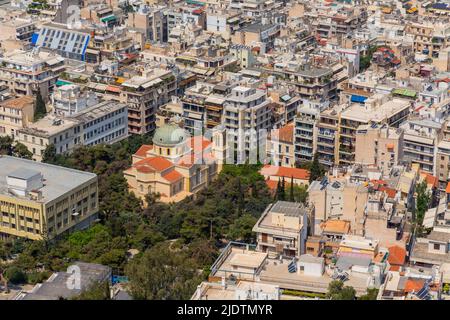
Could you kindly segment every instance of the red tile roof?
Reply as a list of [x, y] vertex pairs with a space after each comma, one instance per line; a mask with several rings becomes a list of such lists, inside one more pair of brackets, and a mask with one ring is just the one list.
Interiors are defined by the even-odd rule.
[[271, 191], [276, 190], [278, 182], [273, 180], [267, 179], [266, 182], [266, 184]]
[[143, 145], [136, 151], [135, 155], [139, 157], [146, 157], [149, 150], [153, 149], [153, 145]]
[[148, 158], [141, 160], [134, 164], [134, 167], [139, 171], [145, 173], [155, 172], [154, 171], [160, 172], [169, 168], [173, 166], [173, 163], [166, 159], [162, 157], [151, 157], [153, 158]]
[[175, 182], [183, 178], [183, 177], [178, 171], [174, 170], [171, 171], [161, 176], [165, 179], [170, 182]]
[[294, 128], [293, 124], [289, 124], [282, 127], [279, 129], [273, 130], [271, 133], [271, 139], [274, 141], [279, 141], [289, 143], [293, 143], [294, 135]]
[[397, 265], [399, 266], [404, 265], [406, 258], [406, 250], [403, 248], [399, 246], [392, 246], [388, 248], [389, 252], [388, 261], [391, 265]]
[[438, 178], [426, 172], [422, 171], [421, 174], [423, 176], [425, 176], [425, 180], [428, 186], [429, 185], [430, 185], [436, 188], [438, 187]]
[[260, 170], [260, 174], [264, 176], [272, 176], [289, 178], [293, 177], [295, 179], [304, 180], [308, 180], [310, 175], [309, 171], [305, 169], [293, 168], [284, 167], [278, 166], [266, 165]]
[[409, 293], [415, 291], [413, 292], [417, 292], [423, 288], [425, 281], [424, 279], [408, 279], [405, 284], [405, 288], [404, 290]]
[[[210, 144], [211, 146], [211, 141], [207, 139], [202, 136], [193, 136], [195, 137], [191, 137], [189, 143], [190, 146], [193, 150], [196, 153], [204, 151]], [[199, 150], [199, 146], [201, 146], [201, 150]]]
[[385, 186], [381, 186], [377, 189], [380, 191], [384, 191], [388, 197], [389, 198], [394, 199], [396, 195], [397, 191], [394, 189], [393, 189]]
[[446, 191], [447, 194], [450, 193], [450, 182], [448, 182], [447, 186], [445, 191]]

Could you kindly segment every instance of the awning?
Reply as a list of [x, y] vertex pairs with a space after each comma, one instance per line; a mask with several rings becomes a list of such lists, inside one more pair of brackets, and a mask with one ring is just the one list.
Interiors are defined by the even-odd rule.
[[109, 85], [106, 88], [107, 91], [115, 92], [117, 93], [121, 92], [121, 91], [120, 87]]
[[93, 49], [88, 48], [87, 50], [86, 48], [86, 53], [95, 54], [93, 55], [97, 55], [101, 52], [99, 50]]
[[416, 92], [413, 90], [401, 88], [400, 88], [393, 90], [392, 93], [395, 94], [408, 97], [414, 98], [416, 96]]
[[65, 60], [63, 59], [65, 58], [59, 57], [54, 57], [56, 58], [52, 58], [46, 61], [47, 64], [51, 66], [59, 63]]
[[102, 22], [108, 22], [116, 19], [115, 15], [112, 15], [102, 18], [101, 19]]
[[71, 84], [73, 83], [67, 81], [61, 80], [57, 80], [55, 84], [56, 84], [57, 88], [58, 87]]
[[363, 96], [357, 95], [352, 95], [351, 98], [351, 102], [362, 103], [364, 103], [367, 99], [368, 98]]
[[158, 78], [158, 79], [153, 80], [145, 83], [141, 85], [144, 88], [148, 88], [152, 86], [156, 85], [162, 82], [162, 80]]

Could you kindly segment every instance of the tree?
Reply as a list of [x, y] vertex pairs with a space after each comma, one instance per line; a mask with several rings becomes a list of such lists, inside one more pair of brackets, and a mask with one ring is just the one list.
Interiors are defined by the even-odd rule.
[[20, 269], [17, 267], [13, 266], [8, 268], [7, 268], [5, 272], [5, 278], [10, 282], [14, 284], [20, 284], [25, 283], [27, 282], [27, 278], [25, 273]]
[[15, 156], [17, 157], [31, 160], [33, 156], [33, 153], [29, 151], [27, 147], [21, 143], [16, 143], [14, 147], [13, 148], [13, 156]]
[[286, 197], [285, 187], [286, 189], [285, 180], [283, 176], [282, 178], [280, 191], [280, 195], [278, 200], [280, 200], [285, 201]]
[[193, 259], [189, 257], [188, 252], [183, 249], [178, 249], [174, 253], [167, 243], [161, 243], [144, 252], [143, 255], [135, 257], [131, 261], [126, 268], [126, 274], [129, 279], [129, 286], [131, 295], [136, 299], [163, 300], [174, 300], [189, 299], [199, 283], [202, 281], [203, 277], [198, 271], [198, 266]]
[[293, 176], [291, 176], [290, 191], [290, 200], [288, 201], [295, 202], [294, 191], [294, 180]]
[[368, 287], [366, 294], [361, 296], [358, 300], [377, 300], [378, 292], [379, 290], [375, 288], [374, 288], [369, 289]]
[[230, 225], [229, 230], [230, 230], [228, 234], [229, 238], [245, 242], [254, 242], [254, 234], [252, 230], [254, 226], [258, 219], [249, 214], [245, 214], [237, 219]]
[[310, 183], [313, 181], [317, 180], [322, 177], [323, 177], [325, 171], [319, 162], [318, 155], [317, 151], [314, 155], [310, 170], [310, 180], [309, 178]]
[[42, 156], [42, 162], [53, 164], [56, 164], [57, 160], [57, 153], [55, 145], [52, 143], [48, 145], [47, 145]]
[[34, 121], [36, 121], [42, 118], [46, 115], [47, 111], [46, 108], [45, 103], [41, 94], [40, 90], [38, 90], [36, 96], [35, 104], [34, 117]]
[[354, 288], [350, 286], [344, 286], [343, 282], [339, 280], [334, 280], [329, 283], [328, 290], [326, 297], [332, 300], [354, 300], [356, 296], [356, 292]]
[[417, 196], [417, 200], [416, 211], [415, 220], [417, 225], [420, 226], [422, 225], [425, 213], [428, 210], [431, 198], [429, 191], [427, 189], [427, 185], [425, 181], [423, 181], [417, 185], [417, 190], [416, 188]]
[[110, 300], [110, 288], [108, 282], [97, 282], [93, 284], [87, 289], [77, 296], [73, 297], [72, 300]]
[[10, 136], [0, 136], [0, 155], [10, 155], [10, 157], [13, 153], [13, 138]]

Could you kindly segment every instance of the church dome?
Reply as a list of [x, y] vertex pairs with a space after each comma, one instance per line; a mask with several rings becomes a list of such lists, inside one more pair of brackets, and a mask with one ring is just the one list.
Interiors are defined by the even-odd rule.
[[170, 125], [168, 124], [156, 129], [153, 138], [153, 144], [159, 146], [167, 147], [171, 147], [179, 144], [185, 141], [187, 137], [187, 132], [183, 129], [176, 125]]

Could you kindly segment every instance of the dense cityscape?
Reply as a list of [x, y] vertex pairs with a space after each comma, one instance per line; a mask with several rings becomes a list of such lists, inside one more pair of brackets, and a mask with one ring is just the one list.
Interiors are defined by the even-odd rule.
[[[0, 0], [0, 300], [191, 300], [369, 300], [450, 300], [450, 0], [63, 0]], [[207, 318], [211, 310], [196, 310]]]

